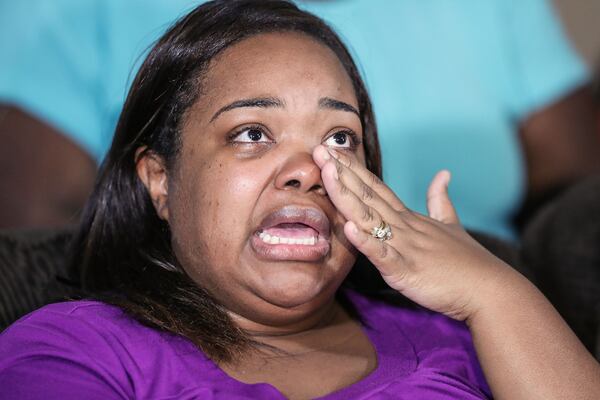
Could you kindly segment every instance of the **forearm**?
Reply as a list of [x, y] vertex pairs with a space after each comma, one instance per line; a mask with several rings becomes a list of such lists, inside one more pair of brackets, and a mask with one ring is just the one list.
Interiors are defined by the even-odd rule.
[[[540, 292], [522, 276], [487, 251], [467, 234], [458, 224], [457, 214], [447, 194], [447, 188], [450, 177], [448, 171], [442, 171], [435, 176], [427, 193], [429, 218], [412, 212], [382, 182], [360, 166], [359, 162], [347, 160], [343, 155], [335, 153], [333, 161], [324, 149], [317, 147], [313, 156], [322, 171], [323, 183], [331, 201], [348, 221], [344, 226], [345, 236], [357, 250], [369, 258], [389, 286], [424, 307], [459, 320], [467, 320], [486, 377], [495, 396], [501, 399], [580, 399], [600, 397], [600, 367], [583, 346]], [[383, 221], [392, 226], [392, 237], [382, 241], [367, 233], [374, 225], [373, 220]], [[371, 218], [365, 218], [366, 210], [370, 210]], [[369, 191], [371, 196], [360, 195]]]
[[532, 201], [543, 197], [550, 192], [583, 177], [600, 171], [600, 159], [597, 155], [600, 150], [600, 134], [597, 130], [597, 106], [588, 87], [582, 87], [561, 100], [535, 113], [522, 122], [520, 129], [520, 135], [527, 165], [528, 192], [527, 197]]
[[91, 191], [96, 173], [96, 165], [91, 156], [61, 132], [19, 108], [0, 103], [0, 136], [2, 140], [0, 147], [0, 228], [27, 228], [56, 227], [75, 222], [76, 216]]
[[514, 271], [506, 271], [503, 287], [492, 289], [484, 296], [485, 300], [478, 309], [480, 310], [467, 320], [482, 367], [495, 398], [500, 399], [597, 399], [600, 395], [600, 366], [584, 347], [544, 296], [528, 281]]

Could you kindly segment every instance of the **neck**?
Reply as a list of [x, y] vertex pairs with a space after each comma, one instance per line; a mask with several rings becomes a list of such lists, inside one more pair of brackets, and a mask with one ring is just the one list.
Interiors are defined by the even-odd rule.
[[[234, 322], [243, 328], [251, 339], [258, 343], [257, 352], [249, 356], [265, 361], [269, 360], [301, 357], [320, 351], [326, 351], [331, 347], [337, 346], [349, 340], [356, 335], [356, 330], [351, 328], [357, 324], [338, 302], [332, 301], [328, 306], [321, 309], [314, 315], [299, 322], [284, 326], [268, 327], [243, 319], [237, 315], [233, 316]], [[240, 321], [245, 325], [239, 325]]]
[[263, 342], [272, 338], [278, 338], [300, 336], [315, 330], [321, 329], [328, 326], [334, 321], [336, 316], [342, 308], [333, 298], [328, 303], [312, 313], [300, 319], [295, 319], [286, 324], [269, 325], [254, 321], [241, 315], [231, 312], [229, 314], [235, 324], [246, 332], [249, 337], [259, 342]]

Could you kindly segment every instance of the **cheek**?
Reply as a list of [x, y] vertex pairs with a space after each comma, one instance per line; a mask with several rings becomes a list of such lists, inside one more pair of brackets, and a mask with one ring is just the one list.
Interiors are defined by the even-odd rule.
[[363, 166], [366, 166], [366, 158], [364, 145], [361, 145], [359, 150], [357, 154], [357, 158]]
[[252, 212], [264, 185], [261, 174], [242, 165], [227, 164], [220, 162], [204, 163], [201, 168], [183, 173], [173, 193], [169, 193], [169, 212], [173, 217], [170, 222], [177, 256], [185, 267], [201, 264], [220, 268], [224, 265], [236, 264], [249, 236], [253, 233]]
[[334, 265], [342, 265], [349, 269], [355, 262], [358, 252], [354, 246], [347, 239], [343, 231], [346, 220], [340, 213], [333, 224], [332, 251], [332, 260]]

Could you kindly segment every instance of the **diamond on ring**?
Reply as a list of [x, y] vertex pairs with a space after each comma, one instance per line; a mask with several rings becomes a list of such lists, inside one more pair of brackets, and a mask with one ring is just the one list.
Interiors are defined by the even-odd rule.
[[374, 227], [371, 231], [371, 236], [381, 241], [386, 241], [392, 238], [392, 232], [390, 227], [386, 222], [382, 220], [378, 227]]

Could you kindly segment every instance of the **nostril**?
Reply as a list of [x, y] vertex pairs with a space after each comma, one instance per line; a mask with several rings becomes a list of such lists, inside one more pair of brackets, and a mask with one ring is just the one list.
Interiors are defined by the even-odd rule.
[[295, 188], [299, 188], [301, 185], [300, 181], [295, 179], [293, 179], [286, 182], [285, 186], [289, 186]]
[[310, 191], [316, 191], [314, 192], [319, 191], [324, 190], [324, 189], [321, 184], [317, 184], [313, 185], [310, 189]]

